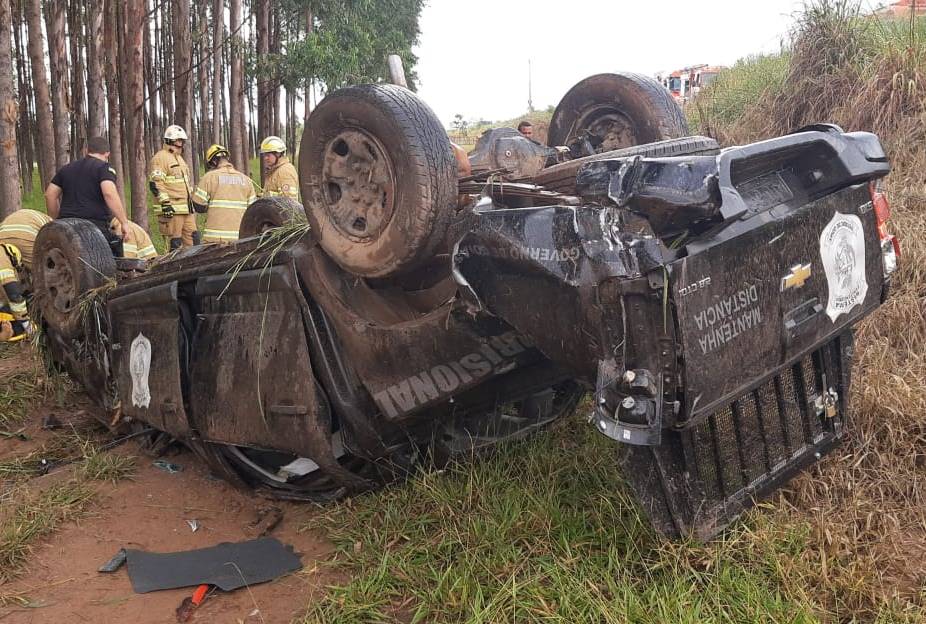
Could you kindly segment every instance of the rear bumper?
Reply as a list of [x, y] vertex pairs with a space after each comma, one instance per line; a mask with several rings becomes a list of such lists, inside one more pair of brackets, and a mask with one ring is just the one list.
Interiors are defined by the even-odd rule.
[[662, 444], [656, 447], [622, 445], [619, 461], [638, 499], [657, 529], [670, 536], [689, 536], [702, 540], [711, 538], [757, 501], [773, 492], [802, 469], [818, 460], [839, 444], [845, 435], [853, 340], [851, 329], [814, 351], [800, 357], [773, 376], [760, 382], [737, 398], [690, 428], [664, 430]]

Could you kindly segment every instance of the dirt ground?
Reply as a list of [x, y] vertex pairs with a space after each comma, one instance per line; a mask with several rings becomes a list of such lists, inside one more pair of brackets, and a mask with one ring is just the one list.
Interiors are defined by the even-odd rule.
[[[321, 536], [296, 530], [312, 519], [313, 507], [271, 501], [239, 491], [212, 477], [195, 455], [185, 450], [164, 459], [182, 467], [182, 472], [171, 474], [156, 467], [134, 439], [111, 452], [136, 456], [136, 475], [116, 483], [94, 482], [99, 495], [90, 503], [89, 512], [78, 521], [63, 525], [49, 537], [37, 543], [21, 576], [0, 586], [0, 596], [20, 595], [30, 604], [0, 607], [0, 624], [47, 624], [85, 622], [121, 622], [146, 623], [176, 622], [175, 609], [195, 588], [134, 594], [125, 566], [111, 575], [96, 571], [123, 546], [157, 552], [183, 551], [253, 538], [248, 526], [258, 517], [258, 510], [273, 505], [283, 510], [283, 521], [269, 533], [300, 554], [304, 569], [278, 580], [229, 593], [213, 592], [189, 621], [225, 623], [287, 623], [300, 614], [324, 586], [338, 580], [331, 571], [318, 564], [330, 555], [332, 547]], [[33, 409], [24, 431], [30, 440], [0, 439], [0, 461], [28, 453], [55, 434], [41, 429], [42, 418], [50, 411], [47, 405]], [[66, 426], [87, 427], [94, 407], [78, 396], [72, 396], [73, 404], [54, 413]], [[29, 487], [39, 489], [68, 479], [76, 468], [71, 466], [30, 480]], [[198, 531], [192, 532], [189, 520], [199, 523]]]

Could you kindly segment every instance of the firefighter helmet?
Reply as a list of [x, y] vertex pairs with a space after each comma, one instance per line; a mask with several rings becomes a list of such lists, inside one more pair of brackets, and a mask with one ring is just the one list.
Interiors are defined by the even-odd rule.
[[229, 152], [224, 146], [217, 144], [213, 144], [206, 150], [205, 155], [205, 162], [210, 163], [215, 159], [222, 156], [227, 157], [229, 156]]
[[260, 146], [260, 154], [275, 153], [286, 154], [286, 144], [282, 139], [276, 136], [267, 136], [262, 142]]
[[181, 126], [177, 125], [171, 125], [166, 128], [164, 135], [164, 142], [170, 142], [178, 140], [188, 140], [187, 134]]
[[9, 258], [14, 267], [18, 269], [22, 266], [22, 255], [20, 250], [14, 245], [7, 243], [0, 244], [3, 249]]

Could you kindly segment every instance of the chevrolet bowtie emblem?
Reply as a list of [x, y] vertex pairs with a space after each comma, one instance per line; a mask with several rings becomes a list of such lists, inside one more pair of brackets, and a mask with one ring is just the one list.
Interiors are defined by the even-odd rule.
[[811, 275], [811, 265], [809, 264], [799, 264], [792, 267], [787, 275], [782, 278], [781, 283], [781, 291], [792, 288], [799, 288], [803, 286], [806, 281]]

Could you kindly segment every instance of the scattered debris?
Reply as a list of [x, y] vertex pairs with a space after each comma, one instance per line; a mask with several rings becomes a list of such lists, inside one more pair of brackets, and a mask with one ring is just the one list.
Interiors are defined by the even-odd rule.
[[98, 569], [98, 572], [103, 573], [114, 573], [126, 563], [127, 557], [126, 550], [123, 548], [118, 551], [110, 560]]
[[135, 593], [141, 593], [207, 584], [216, 586], [224, 591], [231, 591], [245, 586], [269, 581], [302, 567], [299, 556], [294, 553], [291, 546], [287, 546], [274, 538], [263, 538], [239, 543], [224, 543], [208, 548], [176, 553], [152, 553], [131, 549], [127, 550], [128, 573]]
[[187, 524], [189, 525], [191, 530], [193, 533], [197, 532], [200, 527], [198, 520], [194, 519], [189, 519], [191, 520], [187, 520]]
[[61, 428], [63, 424], [57, 416], [53, 413], [49, 413], [44, 416], [42, 422], [41, 429], [46, 430], [53, 430]]
[[283, 511], [279, 507], [273, 506], [265, 506], [257, 509], [255, 519], [244, 528], [245, 532], [254, 537], [263, 537], [270, 533], [281, 521], [283, 517]]
[[156, 460], [152, 462], [152, 465], [170, 474], [175, 474], [181, 472], [183, 469], [181, 465], [176, 464], [162, 460]]
[[193, 612], [202, 604], [208, 595], [209, 585], [204, 584], [197, 587], [192, 596], [185, 597], [176, 611], [177, 621], [181, 623], [188, 622], [192, 616]]

